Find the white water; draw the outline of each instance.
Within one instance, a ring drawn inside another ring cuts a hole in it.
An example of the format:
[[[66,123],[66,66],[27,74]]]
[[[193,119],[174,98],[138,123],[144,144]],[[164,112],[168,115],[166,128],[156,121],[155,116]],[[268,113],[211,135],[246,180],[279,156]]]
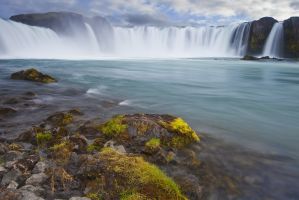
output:
[[[281,57],[281,53],[283,45],[283,39],[284,35],[283,28],[283,23],[277,22],[279,23],[275,23],[267,39],[263,52],[263,56],[267,56],[274,57],[278,58]]]
[[[95,29],[100,27],[93,27],[89,24],[85,23],[86,31],[78,31],[75,35],[65,36],[60,35],[49,29],[31,26],[7,20],[0,19],[0,57],[15,58],[68,58],[72,59],[93,58],[101,58],[109,56],[126,58],[124,57],[231,57],[244,55],[247,47],[248,34],[250,27],[250,23],[244,23],[240,25],[232,25],[224,27],[155,27],[151,26],[127,27],[113,27],[110,34],[97,35]],[[105,40],[114,41],[103,45]]]

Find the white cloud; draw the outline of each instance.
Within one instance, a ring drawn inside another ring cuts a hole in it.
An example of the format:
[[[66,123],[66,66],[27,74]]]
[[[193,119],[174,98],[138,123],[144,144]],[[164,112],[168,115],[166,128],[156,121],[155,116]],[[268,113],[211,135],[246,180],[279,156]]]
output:
[[[208,23],[224,23],[234,22],[247,19],[249,20],[258,19],[265,16],[271,16],[279,20],[283,20],[295,15],[298,15],[299,5],[299,0],[214,0],[0,0],[0,14],[5,15],[22,13],[27,12],[35,12],[60,11],[62,10],[78,12],[87,15],[98,15],[119,17],[119,21],[124,21],[127,16],[147,16],[143,18],[152,18],[157,21],[171,21],[183,23],[183,21],[193,23],[197,21],[201,23],[204,19]]]

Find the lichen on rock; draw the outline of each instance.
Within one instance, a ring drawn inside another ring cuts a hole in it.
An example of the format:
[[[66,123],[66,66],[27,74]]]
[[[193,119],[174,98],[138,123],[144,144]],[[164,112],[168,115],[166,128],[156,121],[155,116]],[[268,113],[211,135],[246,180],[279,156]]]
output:
[[[25,70],[24,70],[17,72],[16,72],[11,75],[11,79],[18,80],[24,80],[36,82],[45,83],[53,83],[58,81],[54,78],[46,74],[44,74],[40,72],[33,68]]]

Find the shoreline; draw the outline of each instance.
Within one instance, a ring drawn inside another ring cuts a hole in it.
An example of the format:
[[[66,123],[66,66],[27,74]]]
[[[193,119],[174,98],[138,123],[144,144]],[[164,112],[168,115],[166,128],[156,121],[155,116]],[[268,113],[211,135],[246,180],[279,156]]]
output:
[[[114,138],[113,142],[107,139],[99,143],[104,146],[109,142],[113,144],[109,147],[122,151],[126,156],[141,156],[147,162],[152,163],[159,167],[167,176],[171,177],[182,190],[182,194],[187,196],[190,199],[206,199],[210,197],[221,196],[246,199],[263,190],[269,189],[274,186],[268,183],[268,179],[278,172],[284,171],[285,166],[282,164],[292,163],[293,160],[283,156],[275,155],[269,155],[253,152],[232,144],[226,144],[205,134],[200,134],[201,140],[198,144],[191,144],[181,149],[165,147],[161,149],[162,153],[162,158],[158,156],[161,152],[158,154],[151,155],[151,152],[144,152],[143,145],[141,146],[134,142],[129,145]],[[54,111],[43,114],[39,122],[36,122],[31,125],[25,124],[28,130],[40,129],[43,130],[59,130],[63,127],[63,141],[76,141],[74,146],[78,145],[79,149],[70,151],[73,156],[69,158],[68,162],[72,163],[75,161],[73,157],[84,156],[101,154],[101,149],[94,149],[90,152],[87,151],[87,147],[92,148],[96,138],[101,137],[102,133],[96,130],[93,126],[107,123],[113,114],[108,111],[103,112],[97,111],[86,119],[86,115],[75,105],[68,105],[73,109],[60,108],[57,104],[55,110],[65,110],[61,112]],[[49,150],[54,147],[46,142],[47,149],[39,149],[36,143],[36,137],[25,132],[24,138],[28,138],[30,140],[25,142],[19,139],[11,140],[1,139],[1,144],[3,148],[8,150],[4,157],[5,157],[2,170],[6,173],[18,166],[16,164],[27,159],[31,156],[35,156],[37,160],[31,170],[34,170],[36,164],[43,165],[39,162],[46,162],[48,167],[53,165],[53,156]],[[75,195],[86,196],[83,189],[71,189],[71,192],[64,196],[60,193],[51,193],[35,192],[28,190],[28,184],[24,184],[17,176],[13,182],[6,181],[5,183],[13,187],[8,189],[2,188],[1,190],[9,194],[11,189],[17,194],[19,192],[23,195],[29,192],[32,195],[44,197],[46,199],[61,198],[68,199]],[[7,116],[1,124],[10,123],[10,120],[18,116],[18,110],[27,109],[35,105],[32,100],[40,94],[26,90],[15,96],[10,94],[7,99],[2,101],[6,103],[5,107],[14,106],[21,106],[17,110],[9,112]],[[75,171],[80,168],[72,169],[75,165],[64,162],[65,171],[79,180]],[[146,121],[152,121],[151,116],[164,116],[162,115],[141,115],[137,114],[135,119],[137,124],[143,121],[145,116]],[[41,111],[46,108],[40,105],[32,111],[34,112]],[[105,107],[116,106],[111,102],[102,102]],[[42,187],[45,191],[49,190],[47,182],[43,182]],[[277,191],[276,198],[284,194],[283,191]],[[52,176],[46,175],[42,181],[48,180]],[[296,194],[292,189],[283,187],[283,190],[290,190],[290,192]],[[272,197],[265,191],[263,191],[265,197]],[[292,182],[296,183],[294,178],[288,177]],[[80,131],[77,139],[72,138]],[[80,151],[82,140],[85,145]],[[65,192],[65,187],[58,189]],[[85,131],[91,134],[84,135]],[[131,115],[126,115],[130,120]],[[33,176],[32,171],[28,174]],[[41,85],[38,87],[42,88],[45,86]],[[172,158],[169,162],[168,157]],[[29,101],[34,104],[28,104]],[[282,176],[288,176],[287,173]],[[15,183],[18,185],[14,188]],[[11,93],[8,89],[7,93]]]

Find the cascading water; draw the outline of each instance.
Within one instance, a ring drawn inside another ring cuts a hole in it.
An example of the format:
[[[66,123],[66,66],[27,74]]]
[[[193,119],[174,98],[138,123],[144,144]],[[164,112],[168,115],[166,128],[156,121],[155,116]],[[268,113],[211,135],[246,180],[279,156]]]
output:
[[[246,54],[248,43],[249,35],[250,31],[251,23],[245,22],[247,23],[243,23],[235,27],[235,29],[233,35],[231,39],[231,44],[232,48],[230,48],[234,51],[235,55],[242,56]]]
[[[62,35],[50,29],[26,25],[8,20],[4,20],[0,19],[0,57],[21,58],[72,58],[70,59],[92,58],[97,59],[105,56],[122,57],[226,57],[243,56],[246,52],[248,38],[250,27],[250,23],[243,23],[239,25],[233,25],[222,27],[161,27],[147,26],[125,27],[112,27],[107,25],[99,27],[99,24],[92,22],[86,22],[84,32],[81,27],[75,34],[67,35]]]
[[[274,57],[278,58],[282,56],[283,39],[284,37],[283,23],[279,22],[277,23],[275,23],[267,39],[263,52],[263,56],[267,56]]]

